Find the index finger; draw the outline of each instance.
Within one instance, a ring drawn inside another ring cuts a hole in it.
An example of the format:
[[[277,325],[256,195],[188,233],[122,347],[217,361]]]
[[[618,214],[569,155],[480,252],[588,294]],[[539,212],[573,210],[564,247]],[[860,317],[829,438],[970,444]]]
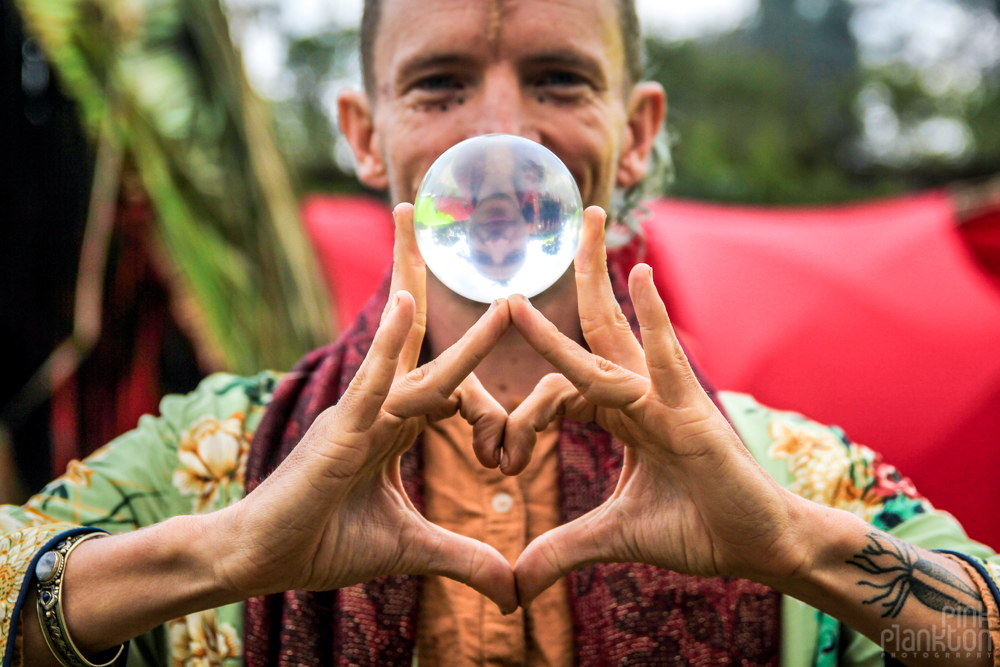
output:
[[[596,410],[594,405],[585,400],[569,380],[556,372],[542,378],[528,397],[511,412],[506,422],[503,440],[504,460],[500,470],[507,475],[516,475],[525,469],[530,462],[537,439],[537,434],[543,431],[555,420],[561,417],[580,422],[596,421]]]
[[[385,411],[404,418],[428,415],[443,403],[449,401],[457,388],[472,372],[507,332],[510,327],[510,317],[507,299],[498,299],[461,339],[433,360],[396,381],[385,404]]]
[[[393,213],[395,224],[395,237],[393,253],[393,268],[389,295],[394,295],[401,290],[409,291],[415,302],[414,321],[400,357],[397,376],[404,375],[416,368],[426,328],[426,266],[416,242],[413,217],[414,209],[413,204],[401,203],[394,208]],[[388,302],[381,318],[384,320],[391,306]]]
[[[642,397],[649,387],[649,380],[645,377],[620,366],[600,356],[590,353],[562,333],[521,295],[515,295],[509,298],[512,321],[520,333],[531,346],[569,380],[586,399],[599,406],[610,408],[623,408]]]
[[[412,296],[403,290],[392,295],[382,323],[376,333],[374,340],[361,366],[345,392],[334,408],[334,412],[338,414],[338,419],[345,419],[352,431],[361,432],[368,430],[375,421],[390,390],[401,352],[405,344],[407,332],[411,327],[414,306]]]

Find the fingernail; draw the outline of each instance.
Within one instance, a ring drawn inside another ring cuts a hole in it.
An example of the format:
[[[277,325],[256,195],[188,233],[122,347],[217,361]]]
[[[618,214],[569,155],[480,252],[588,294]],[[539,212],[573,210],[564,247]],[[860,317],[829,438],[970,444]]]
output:
[[[502,471],[506,471],[509,463],[509,459],[506,451],[504,451],[500,465]]]
[[[502,460],[501,456],[502,454],[502,448],[498,446],[494,451],[494,459],[498,466],[500,465]]]
[[[653,271],[652,267],[648,267],[649,275],[650,278],[654,277],[653,276]]]
[[[389,309],[391,311],[395,309],[400,301],[399,292],[397,292],[393,297],[393,299]]]
[[[496,309],[498,305],[499,299],[494,299],[491,303],[487,311],[486,310],[487,313],[491,312]]]

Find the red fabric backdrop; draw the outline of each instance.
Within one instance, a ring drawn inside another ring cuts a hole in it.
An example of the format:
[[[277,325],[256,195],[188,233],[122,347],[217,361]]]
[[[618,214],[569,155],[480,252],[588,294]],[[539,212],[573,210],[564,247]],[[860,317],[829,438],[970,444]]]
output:
[[[315,247],[333,302],[339,330],[344,330],[352,322],[376,288],[392,260],[394,225],[391,212],[386,205],[373,199],[319,196],[311,196],[303,204],[302,215],[307,232]]]
[[[1000,549],[1000,481],[1000,257],[1000,214],[958,227],[950,201],[942,191],[912,197],[835,208],[755,209],[660,199],[650,205],[645,258],[674,318],[708,375],[719,388],[748,392],[767,405],[800,411],[817,420],[842,426],[852,438],[875,448],[910,477],[936,505],[957,515],[972,536]],[[382,204],[364,199],[313,197],[304,204],[304,220],[325,269],[342,326],[353,319],[391,261],[392,217]]]

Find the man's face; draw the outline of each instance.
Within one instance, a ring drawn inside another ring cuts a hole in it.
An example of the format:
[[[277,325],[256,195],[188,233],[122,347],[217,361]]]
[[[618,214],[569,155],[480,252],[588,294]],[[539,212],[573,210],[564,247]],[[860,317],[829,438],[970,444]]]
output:
[[[376,178],[359,168],[361,178],[376,187],[389,187],[394,201],[413,201],[422,178],[435,159],[460,140],[487,133],[509,133],[537,141],[560,157],[576,178],[584,203],[607,206],[616,180],[621,181],[619,158],[627,126],[627,96],[622,39],[615,0],[383,0],[373,59],[376,90],[372,91],[373,160],[381,160]]]

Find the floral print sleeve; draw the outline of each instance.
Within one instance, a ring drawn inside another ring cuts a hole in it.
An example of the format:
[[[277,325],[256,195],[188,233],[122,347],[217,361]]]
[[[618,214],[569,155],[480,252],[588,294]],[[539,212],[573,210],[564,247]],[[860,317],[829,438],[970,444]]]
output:
[[[19,665],[19,607],[27,593],[33,559],[48,544],[83,526],[115,534],[138,529],[177,515],[207,513],[227,506],[243,498],[246,460],[253,435],[280,377],[270,371],[246,379],[224,374],[210,376],[188,396],[168,396],[160,404],[160,417],[143,416],[137,429],[123,435],[82,461],[73,461],[65,472],[22,506],[0,506],[0,653],[3,657],[2,667]],[[182,618],[132,643],[129,665],[237,665],[241,663],[240,633],[242,617],[239,604]]]
[[[984,588],[1000,599],[996,583],[1000,574],[1000,558],[989,548],[968,538],[956,520],[950,515],[934,508],[930,501],[919,494],[912,482],[870,448],[852,442],[841,429],[815,423],[796,413],[773,410],[762,406],[747,395],[723,392],[720,396],[730,418],[745,443],[762,467],[786,488],[801,496],[830,507],[849,511],[881,530],[920,547],[953,553],[967,560],[978,572]],[[824,667],[838,665],[882,667],[886,661],[879,646],[832,618],[796,601],[785,605],[782,624],[788,654],[794,653],[796,629],[808,627],[816,641],[798,644],[812,657],[808,661],[792,659],[784,654],[782,664]]]

